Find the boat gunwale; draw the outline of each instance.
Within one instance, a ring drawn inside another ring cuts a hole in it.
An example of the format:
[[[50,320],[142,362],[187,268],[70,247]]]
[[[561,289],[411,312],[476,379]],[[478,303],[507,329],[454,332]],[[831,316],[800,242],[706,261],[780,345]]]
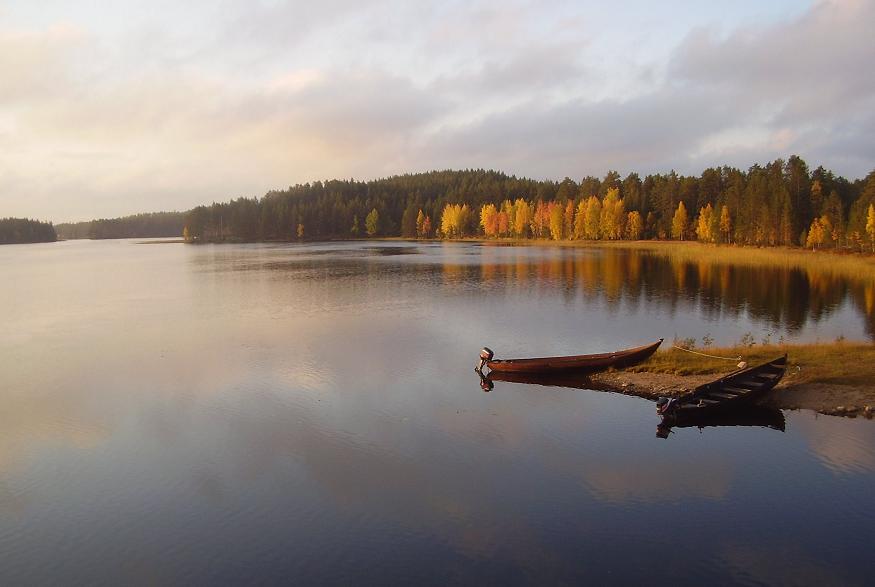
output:
[[[665,340],[661,338],[654,342],[636,347],[604,353],[589,354],[566,356],[507,359],[494,359],[485,363],[492,371],[501,371],[503,367],[528,367],[537,366],[546,370],[579,369],[583,370],[596,366],[601,362],[613,360],[621,360],[628,357],[633,357],[642,353],[653,354]],[[576,365],[582,362],[590,362],[594,365]]]

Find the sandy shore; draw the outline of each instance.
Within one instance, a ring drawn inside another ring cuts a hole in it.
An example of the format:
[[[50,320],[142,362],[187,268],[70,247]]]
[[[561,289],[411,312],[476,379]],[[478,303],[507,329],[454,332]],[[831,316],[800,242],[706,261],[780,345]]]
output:
[[[853,417],[860,416],[871,419],[875,414],[875,381],[866,386],[802,382],[794,382],[793,373],[789,373],[760,404],[781,409],[809,409],[825,414]],[[693,375],[683,376],[661,373],[617,371],[593,375],[592,380],[618,392],[654,400],[661,396],[675,397],[692,390],[697,386],[715,379],[718,375]]]

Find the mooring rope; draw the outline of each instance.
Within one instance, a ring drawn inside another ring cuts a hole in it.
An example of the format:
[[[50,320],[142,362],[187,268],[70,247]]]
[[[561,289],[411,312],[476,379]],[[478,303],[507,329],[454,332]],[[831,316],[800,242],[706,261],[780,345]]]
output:
[[[716,359],[736,361],[742,361],[742,356],[734,357],[725,357],[717,356],[699,352],[676,345],[671,345],[676,349],[702,356]]]

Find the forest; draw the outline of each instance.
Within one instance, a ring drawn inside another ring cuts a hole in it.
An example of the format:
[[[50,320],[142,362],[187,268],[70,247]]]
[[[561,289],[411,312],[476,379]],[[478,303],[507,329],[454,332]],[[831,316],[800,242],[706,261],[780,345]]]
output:
[[[764,246],[800,246],[814,248],[865,248],[875,246],[875,170],[864,179],[850,181],[821,167],[811,170],[799,156],[741,170],[728,166],[707,169],[698,176],[683,176],[674,172],[641,176],[633,172],[624,177],[612,170],[601,179],[589,176],[577,181],[567,178],[561,181],[522,179],[492,170],[439,171],[403,175],[370,181],[338,180],[300,184],[256,198],[242,198],[192,209],[185,217],[184,236],[189,241],[317,240],[322,239],[397,236],[412,238],[498,238],[566,240],[667,239]]]
[[[11,218],[0,218],[0,244],[36,243],[41,242],[53,242],[57,240],[57,236],[54,228],[51,222],[43,222],[29,219]]]
[[[156,213],[143,213],[124,217],[109,219],[103,219],[74,223],[60,223],[55,227],[60,238],[67,239],[103,239],[126,238],[177,237],[182,235],[186,216],[186,212],[158,212]]]

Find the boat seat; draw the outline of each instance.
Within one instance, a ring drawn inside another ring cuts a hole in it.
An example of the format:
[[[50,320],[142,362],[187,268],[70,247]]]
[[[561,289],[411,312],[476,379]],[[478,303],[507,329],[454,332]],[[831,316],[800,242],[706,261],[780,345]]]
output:
[[[774,380],[780,377],[780,374],[760,373],[762,374],[757,374],[754,378],[765,382],[769,382]]]
[[[717,398],[726,399],[734,399],[738,397],[738,394],[726,393],[722,391],[714,391],[708,393],[709,396]]]
[[[693,398],[692,402],[698,403],[700,402],[705,404],[706,405],[721,403],[717,400],[704,398],[705,397],[701,397],[699,398]]]
[[[733,393],[737,395],[746,395],[752,391],[748,388],[741,388],[729,386],[722,387],[722,391],[729,393]]]
[[[762,380],[750,379],[743,379],[739,380],[735,380],[729,384],[732,385],[747,389],[755,389],[764,385],[766,383]]]

